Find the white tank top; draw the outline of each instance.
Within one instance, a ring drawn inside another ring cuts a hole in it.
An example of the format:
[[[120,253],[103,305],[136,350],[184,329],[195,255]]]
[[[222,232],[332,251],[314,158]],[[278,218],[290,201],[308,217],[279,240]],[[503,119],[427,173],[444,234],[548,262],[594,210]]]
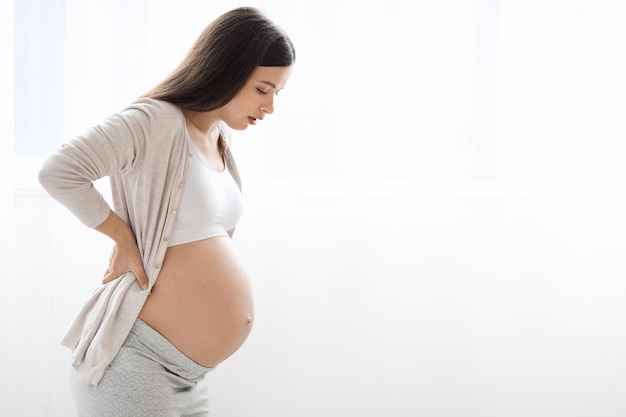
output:
[[[189,169],[177,215],[170,237],[168,247],[219,236],[228,236],[227,232],[235,227],[239,220],[243,210],[241,193],[237,185],[227,167],[220,173],[205,164],[197,153],[190,139],[187,138],[192,156]]]

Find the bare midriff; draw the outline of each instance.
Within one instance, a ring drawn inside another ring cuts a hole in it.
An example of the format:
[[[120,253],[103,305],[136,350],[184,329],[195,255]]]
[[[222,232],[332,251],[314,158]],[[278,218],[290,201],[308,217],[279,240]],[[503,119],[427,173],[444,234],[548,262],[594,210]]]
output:
[[[159,277],[138,317],[166,338],[177,348],[189,358],[205,367],[213,367],[232,355],[245,341],[252,327],[254,309],[251,285],[247,274],[228,236],[212,238],[170,247],[167,251]]]

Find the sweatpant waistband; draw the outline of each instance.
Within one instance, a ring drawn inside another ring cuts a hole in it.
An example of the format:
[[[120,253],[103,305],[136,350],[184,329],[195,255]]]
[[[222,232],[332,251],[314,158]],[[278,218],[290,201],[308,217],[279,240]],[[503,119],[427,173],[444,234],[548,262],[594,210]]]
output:
[[[135,323],[124,344],[127,347],[134,347],[143,354],[161,364],[166,369],[182,378],[195,382],[203,378],[207,373],[213,369],[202,366],[188,357],[175,347],[172,343],[142,320],[138,318]]]

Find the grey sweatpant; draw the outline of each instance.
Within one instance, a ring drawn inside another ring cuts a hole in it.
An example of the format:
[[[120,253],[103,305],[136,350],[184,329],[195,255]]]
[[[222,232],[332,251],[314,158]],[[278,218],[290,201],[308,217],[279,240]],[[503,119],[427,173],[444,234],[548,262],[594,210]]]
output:
[[[188,358],[161,335],[138,318],[121,349],[98,385],[92,388],[78,380],[76,372],[72,369],[71,385],[79,417],[207,417],[209,400],[206,373],[212,369],[203,367]]]

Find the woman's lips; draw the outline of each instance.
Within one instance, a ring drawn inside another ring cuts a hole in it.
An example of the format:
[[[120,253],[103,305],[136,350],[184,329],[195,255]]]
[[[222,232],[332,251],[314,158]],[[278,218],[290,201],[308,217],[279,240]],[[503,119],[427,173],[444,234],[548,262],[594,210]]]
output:
[[[257,120],[257,119],[254,118],[249,116],[248,119],[250,125],[255,125]]]

